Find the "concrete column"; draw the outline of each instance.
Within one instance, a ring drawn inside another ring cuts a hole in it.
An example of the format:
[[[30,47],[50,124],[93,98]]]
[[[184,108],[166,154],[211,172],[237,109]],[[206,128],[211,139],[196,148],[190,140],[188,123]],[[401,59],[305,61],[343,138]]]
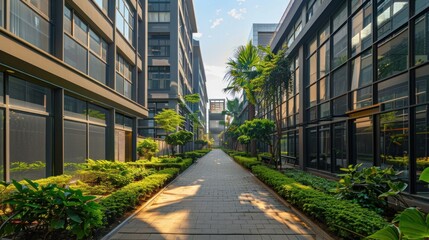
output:
[[[64,114],[64,89],[60,88],[54,90],[54,118],[53,149],[54,154],[53,161],[53,175],[59,175],[63,174],[64,170],[64,118],[63,120]]]

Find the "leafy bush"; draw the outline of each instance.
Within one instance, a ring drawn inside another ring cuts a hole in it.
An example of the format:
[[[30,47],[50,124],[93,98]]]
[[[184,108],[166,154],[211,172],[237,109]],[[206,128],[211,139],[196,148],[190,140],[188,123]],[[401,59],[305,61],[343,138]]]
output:
[[[313,174],[305,172],[300,170],[292,169],[288,169],[284,171],[285,176],[294,179],[294,180],[307,186],[310,186],[315,189],[321,191],[325,193],[334,194],[337,186],[337,182],[333,181],[320,177],[314,176]]]
[[[103,206],[108,222],[111,222],[115,219],[121,216],[126,212],[134,208],[138,204],[140,200],[151,195],[154,191],[160,187],[165,185],[167,181],[171,180],[178,174],[179,170],[175,168],[171,169],[166,169],[162,170],[157,173],[153,174],[138,182],[132,183],[113,193],[107,197],[100,200],[100,204]]]
[[[137,152],[138,152],[140,156],[142,156],[146,159],[151,160],[154,155],[159,151],[158,149],[158,145],[156,141],[150,138],[147,138],[140,141],[139,142],[137,146]]]
[[[7,219],[2,219],[4,223],[3,227],[0,231],[0,236],[6,236],[12,234],[22,234],[28,237],[41,236],[45,238],[49,235],[54,239],[62,238],[57,235],[64,235],[71,234],[79,239],[90,236],[94,229],[103,225],[102,219],[103,215],[99,204],[92,201],[96,197],[90,196],[83,196],[81,190],[75,190],[58,187],[56,184],[49,184],[41,187],[38,183],[26,180],[29,186],[21,184],[15,181],[12,182],[15,190],[8,198],[0,203],[4,206],[6,205],[10,207],[1,218],[8,217]],[[5,182],[1,182],[5,186],[9,186]]]
[[[386,221],[379,215],[375,212],[360,206],[347,200],[341,200],[333,196],[303,185],[277,171],[264,166],[253,166],[252,171],[257,177],[277,191],[284,198],[310,216],[324,223],[330,231],[334,232],[337,236],[349,239],[353,239],[357,236],[363,237],[368,235],[387,225]]]
[[[381,214],[388,208],[387,197],[390,196],[395,198],[405,205],[407,204],[405,202],[398,194],[407,188],[407,184],[398,180],[398,176],[402,173],[396,171],[391,167],[382,169],[382,168],[373,166],[368,168],[361,168],[362,164],[354,165],[356,166],[351,165],[347,168],[342,168],[343,174],[338,174],[341,178],[337,189],[338,197],[350,200],[357,203],[362,206],[376,211]]]
[[[233,159],[241,165],[248,169],[250,169],[254,166],[262,164],[260,160],[259,162],[256,158],[252,157],[251,157],[233,156]]]
[[[192,159],[182,159],[184,160],[180,160],[180,162],[169,162],[165,163],[159,162],[153,162],[143,163],[143,166],[146,168],[160,170],[170,168],[177,168],[181,170],[179,171],[183,171],[187,169],[193,163]]]

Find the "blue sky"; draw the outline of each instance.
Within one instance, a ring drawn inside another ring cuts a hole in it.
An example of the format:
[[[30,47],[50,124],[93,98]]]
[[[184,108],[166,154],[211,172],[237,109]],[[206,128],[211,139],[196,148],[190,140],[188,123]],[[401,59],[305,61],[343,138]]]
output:
[[[194,4],[198,28],[198,34],[194,37],[200,41],[207,79],[207,86],[209,98],[225,98],[226,96],[222,91],[226,84],[223,80],[226,68],[225,64],[234,51],[238,46],[243,45],[248,41],[252,23],[278,23],[288,4],[289,0],[194,0]]]

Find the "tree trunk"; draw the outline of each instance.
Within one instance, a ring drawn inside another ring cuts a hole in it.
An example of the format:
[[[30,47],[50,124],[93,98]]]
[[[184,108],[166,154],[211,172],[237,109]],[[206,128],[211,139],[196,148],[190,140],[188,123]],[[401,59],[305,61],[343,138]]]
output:
[[[248,105],[248,120],[253,120],[255,117],[255,105],[250,103]],[[252,157],[256,157],[257,155],[257,144],[256,140],[251,140],[250,147],[251,155]]]

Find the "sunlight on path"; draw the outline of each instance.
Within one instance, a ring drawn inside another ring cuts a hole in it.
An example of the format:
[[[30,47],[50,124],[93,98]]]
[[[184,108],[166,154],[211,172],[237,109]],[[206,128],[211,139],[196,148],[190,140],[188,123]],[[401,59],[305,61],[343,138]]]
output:
[[[139,213],[115,234],[111,239],[190,239],[194,240],[205,239],[284,239],[315,239],[313,232],[296,216],[285,206],[274,197],[262,186],[258,183],[255,177],[235,163],[222,150],[213,150],[182,175],[171,185],[149,206]]]

